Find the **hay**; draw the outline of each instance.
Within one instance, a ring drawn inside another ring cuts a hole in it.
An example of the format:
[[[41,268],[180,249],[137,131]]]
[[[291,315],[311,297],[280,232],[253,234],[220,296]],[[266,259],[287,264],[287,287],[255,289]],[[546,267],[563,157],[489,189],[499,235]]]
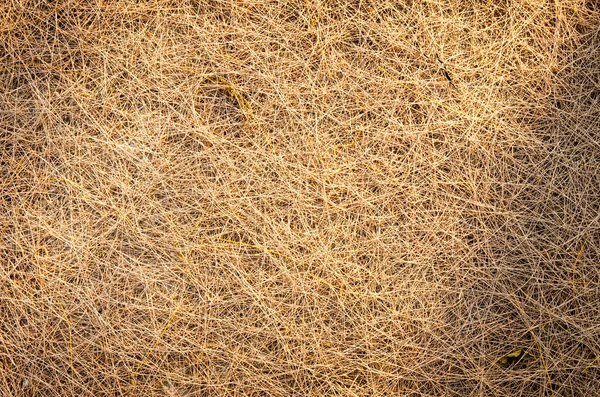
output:
[[[0,389],[5,396],[292,396],[593,396],[600,388],[600,10],[596,1],[570,0],[542,1],[308,1],[304,2],[209,0],[185,1],[80,1],[6,0],[0,6]]]

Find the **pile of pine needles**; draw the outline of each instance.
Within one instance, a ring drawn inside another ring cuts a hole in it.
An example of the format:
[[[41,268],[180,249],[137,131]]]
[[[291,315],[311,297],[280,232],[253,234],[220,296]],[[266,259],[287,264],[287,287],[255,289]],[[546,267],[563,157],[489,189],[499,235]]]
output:
[[[3,0],[0,7],[0,395],[11,396],[593,396],[600,390],[600,7],[594,0],[361,0],[299,1],[251,0]]]

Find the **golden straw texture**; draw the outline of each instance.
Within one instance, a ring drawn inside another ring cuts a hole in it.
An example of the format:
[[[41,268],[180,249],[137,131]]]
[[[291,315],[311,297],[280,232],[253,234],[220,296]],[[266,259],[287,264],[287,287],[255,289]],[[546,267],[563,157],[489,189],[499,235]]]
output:
[[[1,0],[0,7],[0,396],[521,396],[596,396],[600,387],[600,2],[592,0],[297,0]]]

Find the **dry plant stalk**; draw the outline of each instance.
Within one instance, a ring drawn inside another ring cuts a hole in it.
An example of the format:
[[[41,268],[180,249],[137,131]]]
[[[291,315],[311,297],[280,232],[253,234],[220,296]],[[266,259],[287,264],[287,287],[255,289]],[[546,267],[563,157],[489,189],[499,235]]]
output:
[[[593,396],[600,390],[600,9],[596,0],[364,1],[173,0],[3,0],[0,9],[0,396]]]

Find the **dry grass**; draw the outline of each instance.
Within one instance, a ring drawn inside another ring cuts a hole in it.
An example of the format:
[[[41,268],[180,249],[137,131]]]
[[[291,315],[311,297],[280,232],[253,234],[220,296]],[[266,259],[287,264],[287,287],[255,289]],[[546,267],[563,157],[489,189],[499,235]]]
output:
[[[388,0],[287,2],[270,0],[110,1],[3,0],[0,5],[0,391],[6,396],[594,396],[600,389],[600,6],[593,0],[392,1]],[[498,360],[516,349],[527,349],[535,358],[502,369]]]

